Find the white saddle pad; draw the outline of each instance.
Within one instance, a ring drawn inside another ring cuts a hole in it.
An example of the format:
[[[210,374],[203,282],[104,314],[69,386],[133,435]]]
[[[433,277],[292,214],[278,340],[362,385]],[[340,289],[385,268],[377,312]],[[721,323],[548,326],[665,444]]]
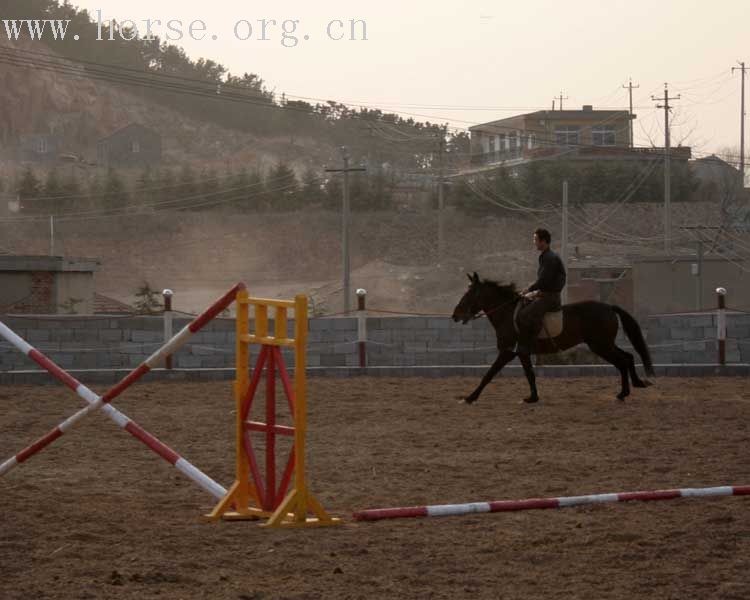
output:
[[[543,320],[544,325],[537,339],[547,339],[559,336],[562,332],[564,323],[563,322],[563,310],[546,313]],[[520,301],[516,306],[513,320],[516,331],[518,332],[518,323],[517,319],[518,313],[521,307]]]
[[[560,335],[563,329],[563,312],[561,311],[552,312],[546,313],[544,317],[544,325],[538,337],[540,339],[554,338]]]

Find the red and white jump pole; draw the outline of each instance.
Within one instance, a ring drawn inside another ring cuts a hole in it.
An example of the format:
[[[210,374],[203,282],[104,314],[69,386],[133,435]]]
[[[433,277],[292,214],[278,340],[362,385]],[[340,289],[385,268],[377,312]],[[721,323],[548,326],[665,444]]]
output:
[[[0,477],[42,450],[77,424],[89,414],[101,408],[121,427],[130,433],[200,486],[218,499],[227,494],[225,489],[108,403],[115,398],[137,380],[176,351],[195,333],[232,303],[240,289],[244,289],[244,284],[239,283],[186,326],[164,345],[101,397],[97,395],[17,335],[4,324],[0,323],[0,335],[74,391],[81,397],[88,402],[88,406],[71,416],[35,442],[0,465]]]
[[[467,503],[363,510],[352,514],[355,520],[366,521],[401,518],[420,517],[455,516],[468,514],[527,510],[536,509],[553,509],[592,504],[634,501],[652,501],[694,497],[713,497],[750,495],[750,486],[723,486],[719,487],[671,489],[667,490],[609,493],[579,496]]]

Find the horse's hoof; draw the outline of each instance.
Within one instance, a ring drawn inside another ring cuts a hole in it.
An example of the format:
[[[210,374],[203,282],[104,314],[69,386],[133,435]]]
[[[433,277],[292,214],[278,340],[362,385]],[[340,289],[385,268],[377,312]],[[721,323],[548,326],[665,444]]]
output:
[[[473,398],[470,396],[463,399],[459,402],[459,404],[463,404],[470,405],[474,403],[477,399],[478,398]]]
[[[523,401],[524,403],[529,404],[535,403],[539,400],[538,396],[529,396],[531,397],[524,398]]]
[[[648,387],[653,385],[653,383],[651,381],[647,380],[643,380],[644,387]]]
[[[620,393],[616,396],[618,400],[622,401],[626,400],[624,399],[630,394],[626,394]]]

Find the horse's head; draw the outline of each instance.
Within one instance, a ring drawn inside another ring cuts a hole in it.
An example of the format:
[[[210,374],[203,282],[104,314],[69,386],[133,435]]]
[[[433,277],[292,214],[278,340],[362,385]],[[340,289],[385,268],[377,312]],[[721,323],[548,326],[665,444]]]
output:
[[[464,325],[471,320],[482,310],[480,303],[481,289],[481,283],[478,275],[475,271],[472,275],[467,275],[470,282],[469,288],[463,296],[454,310],[452,317],[455,322],[461,321]]]

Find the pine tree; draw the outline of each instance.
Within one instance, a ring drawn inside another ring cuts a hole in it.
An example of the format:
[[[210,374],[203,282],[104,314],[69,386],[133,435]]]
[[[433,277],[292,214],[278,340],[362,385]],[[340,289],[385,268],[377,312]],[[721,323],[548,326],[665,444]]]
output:
[[[242,166],[239,171],[227,176],[224,180],[222,188],[224,190],[223,197],[230,206],[237,210],[244,212],[248,210],[248,185],[250,177],[246,167]]]
[[[22,210],[29,212],[36,212],[39,208],[37,203],[30,201],[36,198],[39,197],[41,185],[31,168],[26,168],[17,188],[17,192],[21,203]]]
[[[340,211],[342,204],[343,185],[341,176],[337,175],[333,175],[325,182],[324,199],[324,206],[332,210]]]
[[[320,205],[324,200],[324,192],[319,174],[311,168],[308,168],[305,172],[302,180],[301,199],[301,204],[305,206]]]
[[[129,196],[126,186],[115,169],[109,169],[104,186],[103,195],[103,206],[110,208],[119,208],[128,204]]]
[[[296,176],[293,170],[283,162],[279,162],[272,170],[269,179],[267,183],[268,197],[271,209],[275,211],[283,211],[292,210],[297,207],[299,190]]]
[[[175,199],[178,197],[178,192],[176,184],[176,178],[172,170],[169,167],[159,170],[156,186],[157,190],[154,191],[153,198],[155,202],[160,202]]]
[[[246,205],[246,210],[261,210],[269,208],[269,200],[267,192],[266,179],[265,175],[261,167],[259,167],[250,172],[247,182],[247,189],[243,191]]]
[[[196,201],[195,197],[198,193],[198,188],[195,179],[195,175],[192,166],[186,162],[182,168],[179,175],[176,190],[178,199],[183,202],[191,203]]]
[[[137,179],[135,184],[134,201],[136,204],[147,205],[151,205],[154,201],[154,196],[156,184],[155,181],[155,176],[150,167],[147,166],[141,173]]]
[[[199,183],[199,193],[206,197],[200,201],[206,208],[211,209],[215,207],[219,209],[223,207],[222,196],[218,193],[221,187],[221,181],[215,168],[209,168],[203,170],[201,174],[201,179]]]

